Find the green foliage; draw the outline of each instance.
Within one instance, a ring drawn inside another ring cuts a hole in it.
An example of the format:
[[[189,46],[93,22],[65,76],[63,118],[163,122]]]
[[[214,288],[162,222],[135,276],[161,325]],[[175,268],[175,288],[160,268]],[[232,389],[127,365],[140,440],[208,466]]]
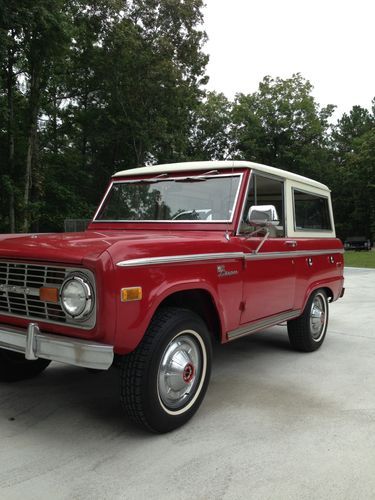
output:
[[[337,228],[338,233],[344,238],[355,235],[362,235],[374,240],[375,234],[375,116],[368,111],[358,106],[354,106],[349,114],[344,114],[337,124],[332,135],[332,146],[335,165],[336,169],[334,205],[336,210]]]
[[[344,257],[345,267],[375,268],[375,251],[346,251]]]
[[[209,92],[206,96],[205,100],[197,107],[192,117],[192,124],[190,132],[190,143],[187,151],[187,155],[190,160],[224,160],[233,154],[233,142],[231,124],[232,103],[221,93]]]
[[[361,137],[372,129],[374,125],[374,118],[369,111],[359,106],[354,106],[348,115],[346,112],[338,121],[333,131],[332,138],[334,142],[336,160],[338,164],[344,164],[346,160],[346,155],[350,154],[356,146],[356,144]]]
[[[135,0],[127,2],[120,0],[36,0],[31,3],[26,0],[0,2],[0,53],[1,57],[0,92],[0,134],[1,172],[0,231],[10,230],[11,197],[16,196],[15,211],[18,231],[31,225],[34,230],[62,229],[64,217],[88,217],[97,203],[110,175],[115,171],[151,162],[172,161],[186,157],[192,112],[198,105],[202,95],[201,85],[206,82],[205,67],[208,58],[202,51],[205,35],[201,28],[203,4],[201,0]]]
[[[174,161],[224,159],[243,159],[265,163],[317,179],[331,186],[338,233],[340,237],[355,235],[375,236],[375,124],[375,99],[372,111],[356,106],[332,125],[333,104],[322,108],[315,100],[311,83],[298,74],[285,79],[265,76],[256,92],[236,95],[233,102],[220,93],[205,92],[207,55],[202,50],[207,37],[202,29],[202,0],[10,0],[0,0],[0,231],[22,230],[31,226],[32,230],[62,230],[64,218],[90,218],[111,174],[116,171],[141,165]]]
[[[335,106],[329,105],[321,109],[311,94],[312,88],[310,83],[297,74],[286,80],[267,77],[260,83],[258,91],[249,95],[237,94],[233,107],[233,151],[238,150],[238,157],[268,164],[289,170],[316,179],[331,186],[337,233],[343,239],[350,235],[363,235],[374,238],[375,234],[374,191],[375,180],[373,140],[375,116],[359,106],[354,106],[349,114],[344,114],[333,128],[329,122]]]
[[[299,74],[297,74],[288,79],[265,77],[259,85],[258,91],[249,95],[238,94],[234,102],[233,113],[234,132],[237,148],[241,157],[283,168],[300,174],[321,177],[321,164],[327,160],[326,144],[329,126],[327,121],[335,108],[331,105],[321,110],[311,94],[312,85]]]

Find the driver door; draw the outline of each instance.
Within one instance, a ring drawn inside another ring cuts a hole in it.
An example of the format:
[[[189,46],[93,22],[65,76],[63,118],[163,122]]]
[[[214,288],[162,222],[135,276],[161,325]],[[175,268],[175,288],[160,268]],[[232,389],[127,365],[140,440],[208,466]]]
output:
[[[243,324],[260,321],[271,316],[280,315],[281,321],[285,313],[293,309],[295,292],[296,278],[295,261],[293,254],[295,247],[295,241],[285,237],[285,205],[284,200],[285,192],[283,180],[253,173],[246,201],[244,214],[239,236],[246,258],[243,287],[243,309],[240,321]],[[257,214],[257,219],[262,219],[261,212],[277,217],[278,222],[274,222],[267,227],[261,223],[252,225],[252,214]],[[250,213],[251,220],[247,219]]]

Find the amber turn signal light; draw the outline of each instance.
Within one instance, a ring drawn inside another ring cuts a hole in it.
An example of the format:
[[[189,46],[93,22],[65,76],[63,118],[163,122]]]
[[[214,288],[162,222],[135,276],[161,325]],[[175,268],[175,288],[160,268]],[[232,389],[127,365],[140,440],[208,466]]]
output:
[[[54,287],[41,287],[39,291],[39,297],[41,301],[46,302],[54,303],[58,303],[59,297],[59,289]]]
[[[131,287],[127,288],[122,288],[121,291],[121,301],[124,302],[141,300],[142,298],[142,287]]]

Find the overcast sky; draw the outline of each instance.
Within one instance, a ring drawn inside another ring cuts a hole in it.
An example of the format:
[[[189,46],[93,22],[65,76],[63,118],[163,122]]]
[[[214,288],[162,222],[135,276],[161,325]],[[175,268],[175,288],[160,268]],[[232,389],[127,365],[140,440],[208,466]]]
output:
[[[375,0],[205,0],[205,29],[209,38],[205,50],[209,55],[208,74],[211,78],[207,89],[225,93],[231,99],[236,92],[253,93],[265,75],[289,77],[298,71],[314,85],[313,95],[320,105],[335,104],[339,107],[336,116],[348,111],[356,104],[370,109],[372,99],[375,95]]]

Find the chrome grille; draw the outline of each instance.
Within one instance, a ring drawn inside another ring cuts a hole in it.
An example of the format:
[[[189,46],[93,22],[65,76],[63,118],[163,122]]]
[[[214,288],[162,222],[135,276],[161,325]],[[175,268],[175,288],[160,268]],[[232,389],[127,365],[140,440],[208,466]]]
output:
[[[68,270],[62,267],[48,266],[26,263],[22,263],[6,262],[0,261],[0,314],[3,313],[14,316],[66,323],[66,317],[60,305],[44,302],[39,299],[39,289],[44,286],[57,287],[61,285],[68,273]]]

